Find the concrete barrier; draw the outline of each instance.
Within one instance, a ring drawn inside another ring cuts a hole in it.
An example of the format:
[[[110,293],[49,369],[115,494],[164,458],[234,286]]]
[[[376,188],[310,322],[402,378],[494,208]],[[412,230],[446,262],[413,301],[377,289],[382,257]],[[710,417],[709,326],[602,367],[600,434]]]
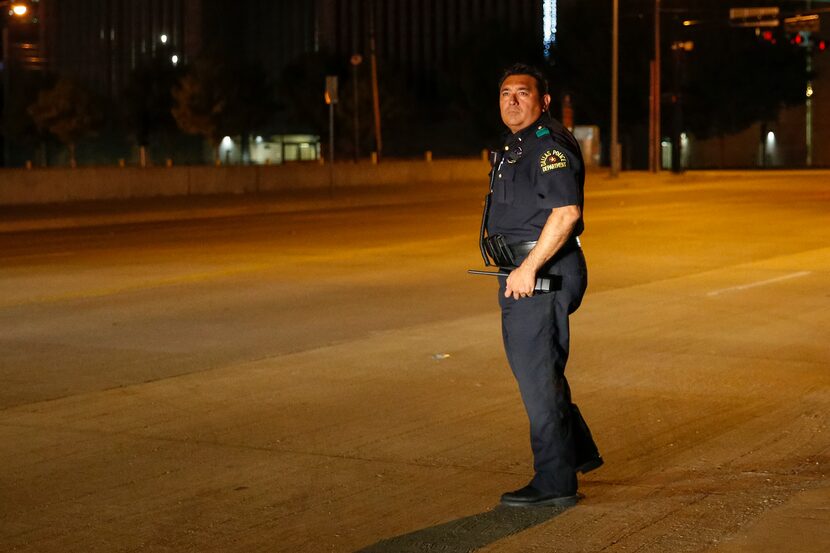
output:
[[[396,160],[373,164],[368,162],[335,164],[333,172],[329,166],[312,163],[298,163],[269,166],[185,166],[141,168],[104,167],[12,169],[0,170],[0,205],[17,205],[174,196],[251,193],[288,191],[329,187],[390,186],[430,182],[435,183],[476,180],[487,180],[488,164],[480,159],[429,160]]]

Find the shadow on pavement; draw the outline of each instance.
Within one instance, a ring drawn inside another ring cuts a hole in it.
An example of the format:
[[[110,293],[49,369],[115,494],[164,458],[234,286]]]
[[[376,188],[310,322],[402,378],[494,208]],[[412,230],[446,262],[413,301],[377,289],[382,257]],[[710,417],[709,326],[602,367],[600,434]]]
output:
[[[381,541],[362,549],[358,553],[418,553],[429,552],[452,553],[468,553],[507,537],[547,521],[563,513],[568,508],[560,507],[512,508],[498,506],[494,510],[477,514]]]

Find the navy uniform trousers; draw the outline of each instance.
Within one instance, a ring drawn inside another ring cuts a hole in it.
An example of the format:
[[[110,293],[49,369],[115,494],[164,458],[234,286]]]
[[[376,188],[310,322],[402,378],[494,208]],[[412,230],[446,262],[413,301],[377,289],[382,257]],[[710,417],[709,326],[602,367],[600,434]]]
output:
[[[507,359],[516,378],[529,420],[535,475],[531,483],[536,489],[562,495],[575,495],[577,488],[576,467],[587,458],[598,454],[586,424],[571,400],[570,389],[564,373],[569,353],[569,315],[579,307],[587,287],[587,270],[584,255],[579,248],[554,260],[543,272],[561,276],[561,286],[556,286],[554,291],[516,300],[504,297],[506,278],[500,277],[499,301],[502,313],[502,332]]]

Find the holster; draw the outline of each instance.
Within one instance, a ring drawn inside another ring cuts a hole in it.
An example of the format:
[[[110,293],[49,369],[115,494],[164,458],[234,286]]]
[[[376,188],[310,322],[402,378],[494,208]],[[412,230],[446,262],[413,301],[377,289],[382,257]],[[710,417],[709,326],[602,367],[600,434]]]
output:
[[[503,235],[499,234],[495,234],[491,236],[487,236],[484,240],[484,246],[487,254],[494,262],[497,266],[507,268],[513,268],[517,266],[516,260]]]

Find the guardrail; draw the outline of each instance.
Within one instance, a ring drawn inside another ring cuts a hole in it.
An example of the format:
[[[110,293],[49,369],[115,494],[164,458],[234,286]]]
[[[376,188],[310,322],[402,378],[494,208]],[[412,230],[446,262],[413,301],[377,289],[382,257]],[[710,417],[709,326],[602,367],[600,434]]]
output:
[[[443,160],[390,160],[379,164],[363,163],[343,163],[332,166],[304,163],[277,165],[242,166],[183,166],[142,168],[132,167],[101,167],[10,169],[0,171],[0,205],[16,205],[173,196],[224,194],[239,194],[333,187],[401,185],[428,182],[437,183],[464,180],[486,180],[489,168],[486,161],[479,159],[447,159]]]

